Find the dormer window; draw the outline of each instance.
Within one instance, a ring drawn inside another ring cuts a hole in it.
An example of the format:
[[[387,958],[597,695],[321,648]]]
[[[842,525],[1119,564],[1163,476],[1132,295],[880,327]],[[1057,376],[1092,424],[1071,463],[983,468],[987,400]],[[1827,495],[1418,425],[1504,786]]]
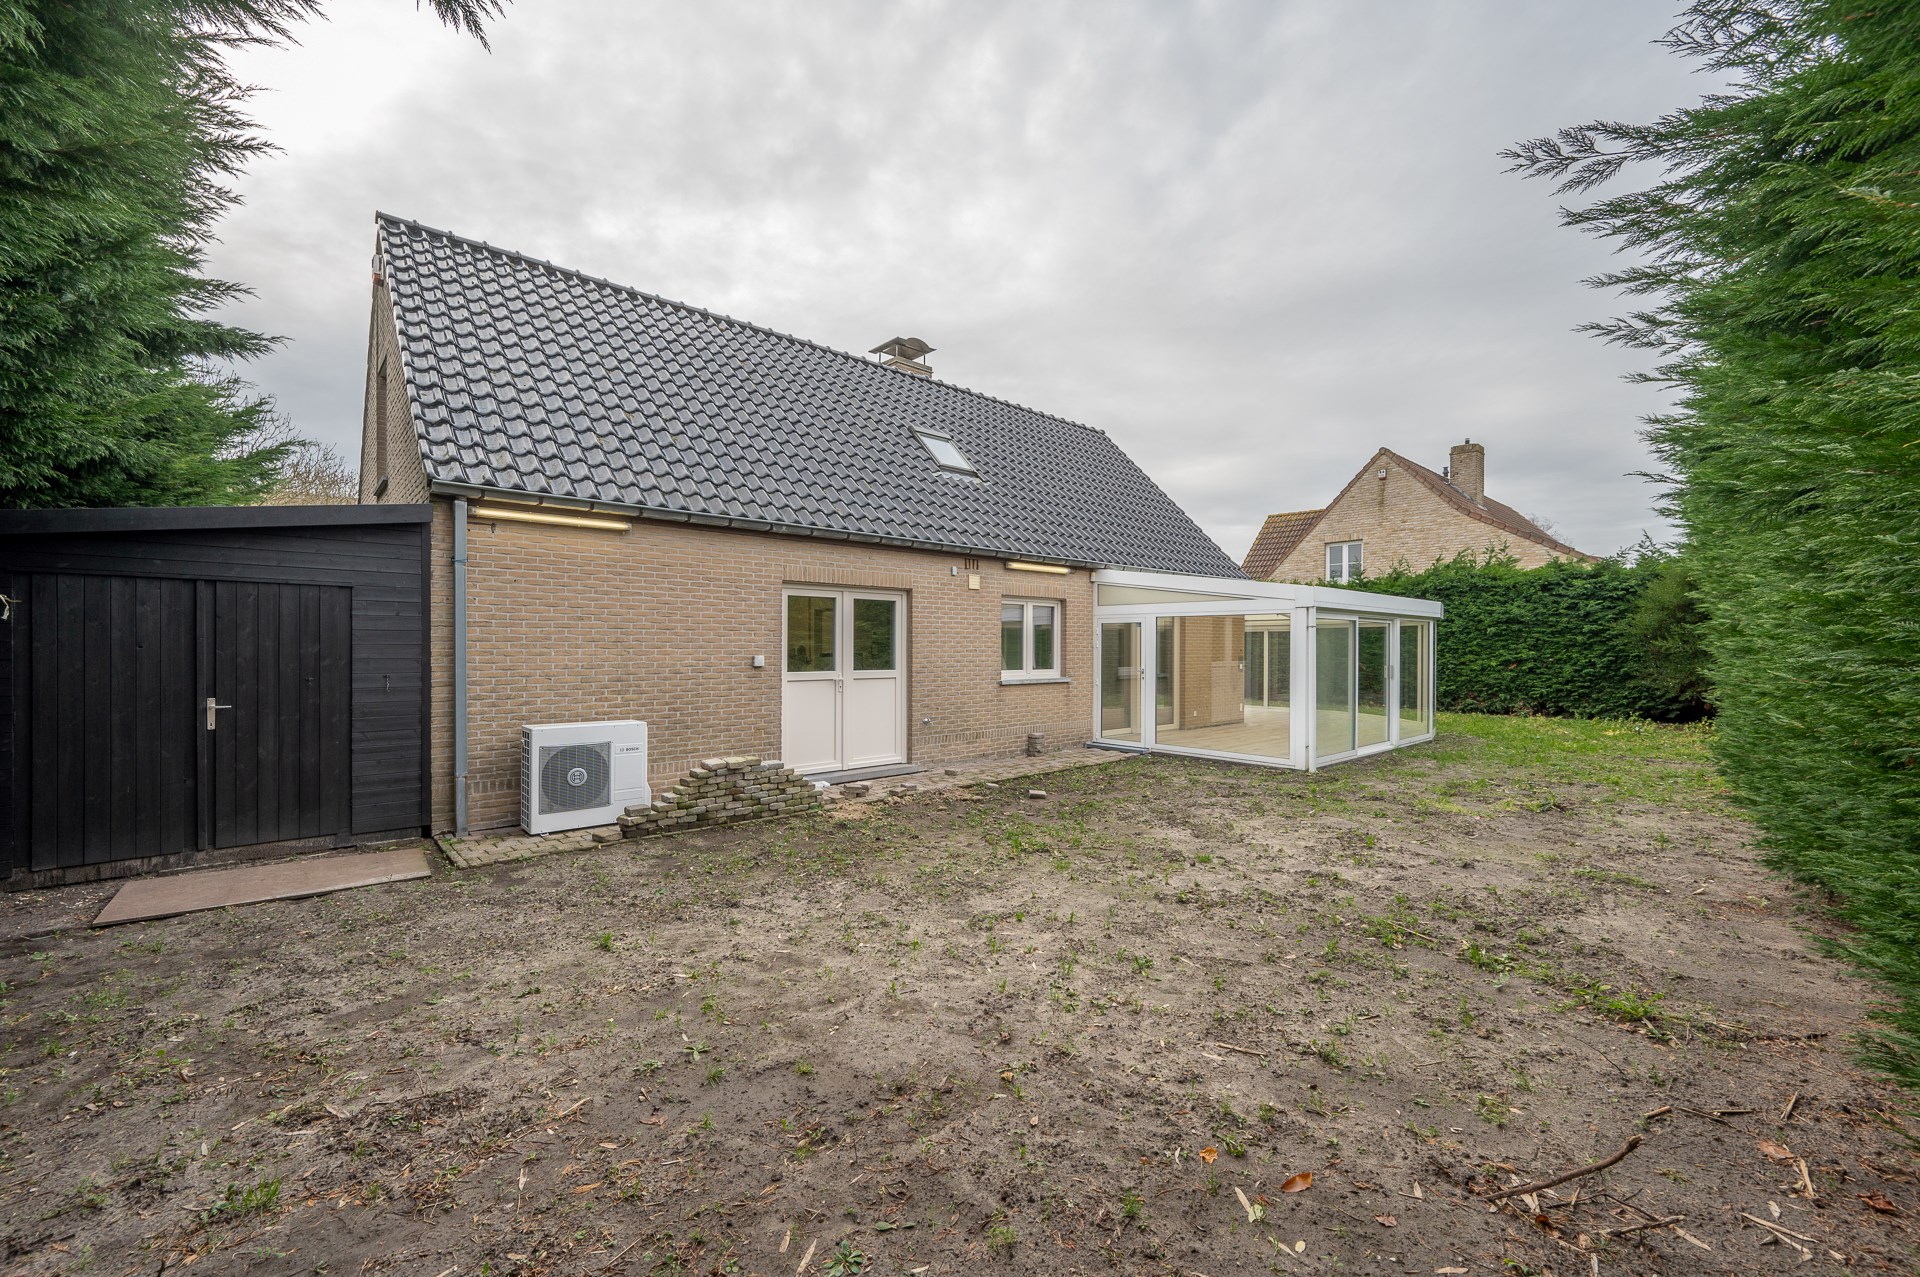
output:
[[[951,438],[943,434],[916,428],[915,435],[940,467],[945,471],[977,477],[977,470]]]

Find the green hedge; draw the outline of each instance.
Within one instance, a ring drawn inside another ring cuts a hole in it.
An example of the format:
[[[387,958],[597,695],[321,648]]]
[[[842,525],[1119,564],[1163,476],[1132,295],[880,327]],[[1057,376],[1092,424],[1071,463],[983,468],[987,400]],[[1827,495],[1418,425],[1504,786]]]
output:
[[[1671,391],[1673,410],[1650,420],[1649,442],[1674,482],[1666,501],[1685,529],[1707,623],[1720,769],[1761,830],[1772,864],[1828,892],[1849,929],[1830,942],[1880,982],[1868,1058],[1920,1088],[1920,468],[1920,0],[1696,0],[1666,42],[1726,87],[1646,124],[1601,122],[1536,139],[1506,153],[1518,167],[1595,198],[1562,214],[1566,224],[1608,239],[1627,264],[1594,282],[1620,288],[1628,314],[1590,327],[1610,340],[1650,354],[1645,379]],[[1630,165],[1646,185],[1617,181]]]
[[[1699,622],[1682,561],[1657,552],[1644,552],[1634,564],[1610,559],[1592,564],[1562,561],[1524,570],[1502,552],[1468,553],[1420,572],[1399,572],[1354,583],[1359,588],[1439,601],[1447,610],[1439,630],[1437,700],[1442,710],[1589,717],[1639,717],[1662,721],[1689,721],[1707,713],[1698,634]]]

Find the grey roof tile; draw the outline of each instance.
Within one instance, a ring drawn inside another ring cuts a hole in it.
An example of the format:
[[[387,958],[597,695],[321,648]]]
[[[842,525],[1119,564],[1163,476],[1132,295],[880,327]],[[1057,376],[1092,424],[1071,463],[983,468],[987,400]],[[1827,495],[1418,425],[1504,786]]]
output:
[[[427,472],[437,482],[561,496],[861,538],[1090,565],[1240,577],[1240,568],[1102,432],[939,381],[914,377],[864,359],[381,214],[378,246],[398,328],[404,374]],[[977,480],[942,471],[911,432],[917,425],[949,434],[978,470]]]

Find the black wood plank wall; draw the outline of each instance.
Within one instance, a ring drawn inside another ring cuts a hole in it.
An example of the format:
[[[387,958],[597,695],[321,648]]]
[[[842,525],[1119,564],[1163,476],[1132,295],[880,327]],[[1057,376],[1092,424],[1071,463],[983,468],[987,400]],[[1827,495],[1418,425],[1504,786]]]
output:
[[[335,831],[361,835],[425,827],[428,517],[425,505],[141,511],[0,511],[0,591],[36,611],[32,627],[0,623],[0,776],[11,819],[0,819],[0,875],[27,867],[29,828],[35,820],[85,821],[88,817],[33,809],[42,782],[106,787],[103,809],[147,811],[151,818],[126,827],[80,828],[73,843],[114,849],[114,858],[166,854],[184,838],[190,848],[193,812],[176,812],[157,781],[166,753],[200,747],[203,715],[185,739],[171,709],[137,714],[96,742],[63,737],[59,718],[97,695],[120,705],[194,706],[193,694],[163,680],[196,677],[191,649],[175,658],[170,644],[193,643],[193,628],[179,629],[179,608],[193,616],[195,592],[211,581],[231,608],[251,608],[248,660],[267,667],[229,672],[256,681],[255,697],[280,696],[279,680],[318,674],[258,659],[279,647],[286,626],[313,660],[350,661],[350,697],[337,733],[349,746],[340,783],[314,792],[315,810],[331,810]],[[285,766],[284,742],[250,741],[272,786],[313,782],[321,773]],[[31,663],[57,662],[60,707],[30,704]],[[278,840],[283,829],[249,826],[245,812],[228,812],[231,830]],[[14,638],[30,631],[41,651],[19,651]],[[84,757],[97,760],[87,779],[68,774]],[[324,596],[351,601],[323,609]]]

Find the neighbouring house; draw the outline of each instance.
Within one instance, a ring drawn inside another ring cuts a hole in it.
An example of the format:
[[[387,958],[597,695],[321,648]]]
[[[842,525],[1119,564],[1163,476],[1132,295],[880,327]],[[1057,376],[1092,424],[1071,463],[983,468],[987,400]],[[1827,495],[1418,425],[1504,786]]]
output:
[[[650,778],[665,783],[711,755],[762,755],[816,778],[1103,741],[1122,748],[1174,747],[1155,727],[1246,733],[1250,629],[1259,639],[1261,740],[1235,752],[1195,736],[1190,747],[1298,767],[1429,733],[1434,605],[1330,591],[1256,585],[1105,433],[937,380],[925,341],[895,337],[864,358],[383,214],[377,219],[360,501],[431,504],[431,821],[437,830],[510,825],[518,816],[523,724],[638,719],[650,724]],[[1313,753],[1314,727],[1288,720],[1288,686],[1312,687],[1313,651],[1355,666],[1325,713],[1348,715],[1347,747]],[[1317,616],[1318,595],[1337,595],[1338,616]]]
[[[1255,580],[1348,582],[1370,571],[1377,575],[1401,564],[1417,570],[1464,552],[1503,548],[1523,566],[1535,567],[1556,559],[1594,559],[1561,542],[1529,518],[1485,494],[1485,446],[1468,441],[1452,447],[1449,466],[1440,473],[1382,447],[1325,508],[1270,515],[1243,561],[1243,570]]]

